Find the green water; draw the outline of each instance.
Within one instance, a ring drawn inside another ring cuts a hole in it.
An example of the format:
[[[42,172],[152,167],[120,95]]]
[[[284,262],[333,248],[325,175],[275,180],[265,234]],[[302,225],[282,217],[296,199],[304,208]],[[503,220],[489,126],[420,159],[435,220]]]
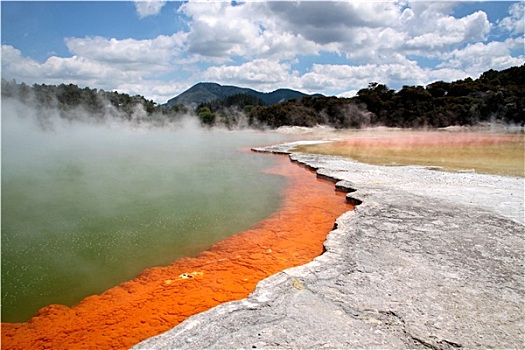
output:
[[[275,143],[283,140],[283,136],[269,133],[210,131],[188,128],[174,130],[141,128],[119,125],[64,124],[44,132],[27,119],[21,119],[2,113],[2,276],[2,322],[25,322],[40,308],[53,303],[73,305],[88,295],[96,294],[131,278],[148,267],[166,265],[180,257],[193,255],[225,237],[248,228],[277,209],[280,201],[279,193],[285,179],[260,172],[270,167],[275,159],[271,156],[238,151],[242,147]]]

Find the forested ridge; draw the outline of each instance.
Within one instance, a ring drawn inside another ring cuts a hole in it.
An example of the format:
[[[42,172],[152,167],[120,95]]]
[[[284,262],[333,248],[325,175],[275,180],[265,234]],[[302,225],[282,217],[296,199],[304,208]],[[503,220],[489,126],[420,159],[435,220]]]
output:
[[[180,104],[171,106],[158,104],[139,95],[133,96],[121,93],[79,87],[73,84],[48,85],[40,84],[29,85],[2,79],[2,97],[14,99],[33,106],[43,113],[53,110],[59,112],[60,118],[71,119],[89,118],[101,121],[110,117],[138,122],[147,122],[159,125],[190,115],[198,117],[203,125],[210,126],[269,128],[284,126],[305,126],[326,125],[338,128],[357,128],[365,126],[410,127],[444,127],[454,125],[474,125],[485,122],[495,122],[525,126],[525,65],[500,71],[489,70],[476,79],[469,78],[452,82],[437,81],[426,86],[404,86],[397,92],[383,84],[374,82],[359,91],[355,97],[345,98],[318,96],[308,96],[279,103],[267,105],[258,97],[242,93],[200,104],[195,110]]]
[[[490,70],[474,80],[470,78],[449,83],[440,81],[425,86],[405,86],[397,92],[380,83],[370,83],[368,87],[358,91],[357,96],[350,98],[322,97],[305,97],[300,100],[292,100],[271,106],[257,107],[251,111],[249,118],[252,123],[262,123],[274,128],[285,125],[312,126],[317,124],[328,125],[338,128],[358,128],[364,126],[413,127],[444,127],[454,125],[475,125],[482,122],[498,122],[523,126],[525,122],[525,65],[500,71]]]

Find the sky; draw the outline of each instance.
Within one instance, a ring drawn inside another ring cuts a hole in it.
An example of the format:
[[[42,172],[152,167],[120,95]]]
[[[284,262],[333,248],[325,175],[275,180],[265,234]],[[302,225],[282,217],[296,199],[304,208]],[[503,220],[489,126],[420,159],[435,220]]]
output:
[[[223,85],[233,85],[269,92],[279,88],[291,88],[307,93],[318,93],[345,97],[352,96],[373,81],[397,90],[404,85],[426,85],[435,81],[452,81],[469,77],[475,78],[488,69],[500,70],[525,64],[524,23],[524,1],[458,1],[300,1],[149,1],[39,1],[3,1],[1,5],[1,74],[3,78],[29,84],[76,84],[80,86],[142,95],[161,104],[199,82],[216,82]]]

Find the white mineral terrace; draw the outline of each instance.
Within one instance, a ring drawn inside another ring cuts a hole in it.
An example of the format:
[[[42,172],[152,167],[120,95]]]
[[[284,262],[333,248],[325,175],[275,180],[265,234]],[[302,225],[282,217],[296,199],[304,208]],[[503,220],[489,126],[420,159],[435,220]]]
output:
[[[446,173],[417,166],[389,167],[362,164],[338,157],[292,154],[293,159],[316,169],[320,175],[334,179],[338,186],[351,191],[348,196],[362,203],[356,209],[339,217],[325,244],[326,252],[308,264],[283,271],[260,282],[256,290],[246,299],[221,305],[208,311],[191,317],[172,330],[138,344],[136,349],[314,348],[334,348],[343,349],[427,348],[432,349],[475,348],[517,349],[524,347],[523,331],[525,327],[524,314],[524,179],[471,173]],[[294,145],[288,144],[258,150],[285,153]]]

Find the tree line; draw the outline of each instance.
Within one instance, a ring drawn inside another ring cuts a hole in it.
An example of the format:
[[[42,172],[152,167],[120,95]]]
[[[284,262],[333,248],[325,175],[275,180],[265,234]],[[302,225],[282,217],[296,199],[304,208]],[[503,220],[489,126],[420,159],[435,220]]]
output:
[[[490,70],[484,73],[476,80],[469,78],[449,83],[441,81],[435,82],[424,87],[420,86],[404,86],[398,93],[389,89],[384,85],[373,83],[366,89],[361,89],[353,100],[357,103],[363,103],[373,115],[372,123],[388,126],[411,127],[444,127],[452,125],[473,125],[483,122],[497,121],[508,124],[518,124],[523,126],[525,122],[525,65],[500,71]]]
[[[374,82],[359,91],[355,97],[349,98],[310,96],[270,105],[266,105],[260,98],[245,94],[239,94],[202,104],[192,111],[182,105],[168,106],[158,104],[139,95],[133,96],[125,94],[62,84],[56,86],[43,84],[30,86],[2,79],[2,96],[16,98],[23,102],[31,103],[41,109],[58,109],[62,118],[75,119],[79,109],[89,114],[91,118],[103,119],[110,115],[122,119],[155,123],[160,125],[189,114],[197,117],[204,126],[221,126],[229,128],[277,128],[281,126],[306,126],[325,125],[337,128],[359,128],[365,126],[412,127],[445,127],[453,125],[474,125],[485,122],[496,122],[525,126],[525,65],[500,71],[489,70],[476,79],[469,78],[452,82],[437,81],[426,86],[404,86],[397,92],[383,84]]]
[[[229,129],[241,127],[255,127],[254,123],[249,123],[247,117],[253,110],[257,106],[264,106],[265,104],[263,100],[257,97],[247,94],[239,93],[227,97],[223,99],[219,99],[209,102],[200,104],[196,109],[196,113],[203,125],[213,126],[217,125],[229,128]]]
[[[356,96],[352,98],[320,97],[304,97],[300,100],[292,100],[272,106],[258,106],[249,113],[249,123],[262,123],[274,128],[285,125],[312,126],[319,124],[340,128],[357,128],[365,126],[412,127],[445,127],[453,125],[474,125],[484,122],[498,122],[525,126],[525,65],[500,71],[490,70],[474,80],[469,78],[449,83],[440,81],[425,86],[404,86],[398,91],[390,89],[385,84],[372,83],[366,88],[359,90]]]
[[[403,86],[398,92],[374,81],[366,88],[359,90],[356,96],[351,98],[343,98],[320,96],[310,96],[270,105],[266,105],[261,101],[250,96],[241,94],[197,106],[196,112],[204,125],[237,125],[241,119],[250,127],[264,127],[277,128],[281,126],[305,126],[326,125],[338,128],[358,128],[366,126],[383,126],[404,128],[462,126],[474,125],[485,122],[495,122],[525,126],[525,65],[500,71],[490,70],[484,73],[477,79],[468,78],[452,82],[437,81],[426,86]]]
[[[24,83],[18,83],[14,80],[8,81],[2,78],[1,83],[2,98],[12,98],[34,108],[43,115],[56,111],[61,118],[71,120],[79,119],[93,121],[102,121],[111,118],[136,122],[140,123],[145,122],[160,125],[179,119],[188,113],[188,109],[184,105],[167,106],[158,104],[140,95],[131,96],[127,94],[88,88],[81,88],[74,84],[63,84],[57,85],[35,84],[31,86]]]

